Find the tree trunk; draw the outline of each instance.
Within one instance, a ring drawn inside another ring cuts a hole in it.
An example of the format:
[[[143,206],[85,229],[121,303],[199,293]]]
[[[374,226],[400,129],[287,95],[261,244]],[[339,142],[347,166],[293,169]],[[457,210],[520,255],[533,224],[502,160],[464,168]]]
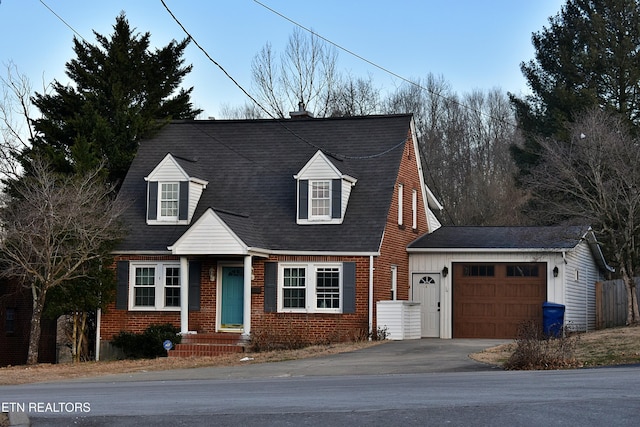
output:
[[[627,316],[626,325],[635,325],[639,323],[640,319],[638,311],[637,290],[635,284],[634,278],[629,275],[627,269],[623,266],[621,269],[622,277],[625,287],[627,298]]]
[[[41,332],[41,319],[45,301],[45,292],[41,292],[37,297],[34,293],[33,307],[33,311],[31,320],[28,351],[26,365],[34,365],[38,363],[39,347]]]

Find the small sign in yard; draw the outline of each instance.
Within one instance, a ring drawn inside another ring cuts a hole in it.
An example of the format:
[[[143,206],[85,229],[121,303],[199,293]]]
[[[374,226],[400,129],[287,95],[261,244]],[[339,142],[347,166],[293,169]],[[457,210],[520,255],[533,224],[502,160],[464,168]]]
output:
[[[168,351],[172,349],[173,345],[173,343],[169,340],[165,340],[163,343],[163,345],[164,349]]]

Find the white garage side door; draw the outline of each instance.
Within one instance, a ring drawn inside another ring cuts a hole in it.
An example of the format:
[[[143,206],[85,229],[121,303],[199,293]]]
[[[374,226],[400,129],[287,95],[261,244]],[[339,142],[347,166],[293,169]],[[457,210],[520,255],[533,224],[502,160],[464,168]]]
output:
[[[432,274],[414,273],[412,279],[412,300],[421,303],[421,337],[440,337],[440,274]]]

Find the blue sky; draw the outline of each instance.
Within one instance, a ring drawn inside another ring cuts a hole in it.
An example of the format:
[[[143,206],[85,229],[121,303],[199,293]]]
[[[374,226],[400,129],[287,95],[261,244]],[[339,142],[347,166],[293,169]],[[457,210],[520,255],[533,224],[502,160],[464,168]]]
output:
[[[565,0],[397,0],[393,1],[327,0],[313,2],[276,0],[260,0],[260,2],[374,63],[408,79],[423,77],[430,73],[443,76],[457,93],[496,88],[520,94],[528,92],[519,68],[520,62],[532,59],[531,34],[546,25],[549,17],[558,13]],[[0,60],[4,74],[4,64],[11,61],[30,79],[35,90],[41,91],[44,84],[54,79],[68,83],[63,64],[74,57],[72,46],[73,31],[44,6],[42,1],[90,43],[96,42],[92,30],[106,36],[110,35],[117,15],[124,10],[131,25],[141,33],[150,31],[153,46],[162,47],[173,39],[181,40],[186,36],[158,0],[0,0]],[[251,89],[250,68],[252,58],[268,41],[277,52],[283,51],[294,25],[252,0],[164,0],[167,5],[198,42],[245,88]],[[240,90],[191,43],[185,54],[185,61],[195,66],[184,85],[194,86],[193,101],[196,106],[205,110],[204,116],[217,116],[223,105],[240,106],[247,100]],[[339,51],[339,70],[357,77],[372,75],[375,85],[391,90],[402,83],[398,78],[391,76],[343,51]]]

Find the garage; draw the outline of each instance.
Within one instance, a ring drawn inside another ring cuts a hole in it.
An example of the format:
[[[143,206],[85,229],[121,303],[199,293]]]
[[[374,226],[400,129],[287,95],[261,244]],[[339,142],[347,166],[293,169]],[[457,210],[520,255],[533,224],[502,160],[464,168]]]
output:
[[[542,322],[541,306],[546,299],[546,263],[513,263],[505,264],[453,263],[453,338],[515,338],[520,325],[524,322],[530,320]]]
[[[589,226],[529,226],[525,227],[461,226],[445,226],[419,237],[406,248],[409,255],[410,289],[409,296],[412,301],[420,302],[422,321],[421,337],[460,338],[485,338],[516,339],[519,326],[526,320],[542,320],[542,306],[545,301],[565,306],[564,323],[579,331],[595,330],[595,284],[613,270],[607,264],[594,233]],[[433,279],[430,283],[429,292],[425,292],[425,279]]]

